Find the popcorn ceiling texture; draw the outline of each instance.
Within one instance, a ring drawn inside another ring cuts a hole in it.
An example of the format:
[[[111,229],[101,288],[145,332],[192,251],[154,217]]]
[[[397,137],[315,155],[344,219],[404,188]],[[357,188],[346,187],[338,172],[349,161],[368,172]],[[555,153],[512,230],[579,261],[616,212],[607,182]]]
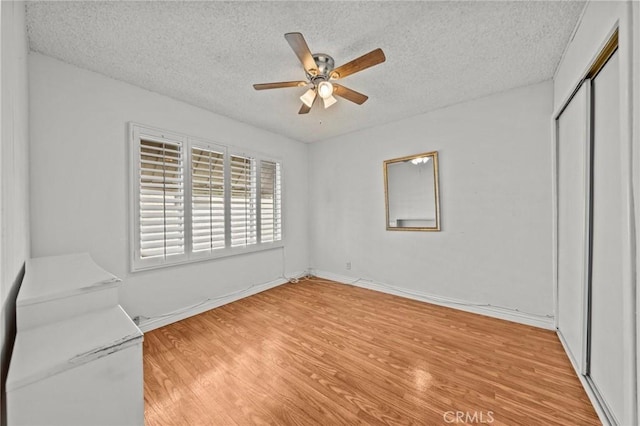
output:
[[[31,50],[183,101],[225,116],[305,142],[319,141],[349,132],[404,118],[493,93],[551,79],[585,2],[531,2],[525,1],[503,2],[267,2],[87,2],[27,2],[28,33]],[[377,47],[384,49],[387,62],[341,80],[341,84],[368,95],[370,99],[360,107],[343,99],[325,111],[317,103],[307,116],[297,115],[304,88],[290,88],[257,92],[251,84],[304,79],[304,70],[282,35],[295,31],[302,32],[312,52],[332,55],[337,67]]]

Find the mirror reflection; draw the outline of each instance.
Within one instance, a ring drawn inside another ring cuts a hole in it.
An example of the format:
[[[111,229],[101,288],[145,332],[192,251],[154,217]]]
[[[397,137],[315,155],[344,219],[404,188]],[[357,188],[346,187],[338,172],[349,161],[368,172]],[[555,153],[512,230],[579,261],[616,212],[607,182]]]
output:
[[[439,214],[438,167],[437,151],[384,161],[387,230],[440,231]]]

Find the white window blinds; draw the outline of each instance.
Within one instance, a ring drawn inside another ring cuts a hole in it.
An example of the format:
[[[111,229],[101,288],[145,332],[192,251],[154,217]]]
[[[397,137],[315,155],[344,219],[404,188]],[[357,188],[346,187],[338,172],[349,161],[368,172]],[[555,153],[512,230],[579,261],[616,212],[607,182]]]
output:
[[[184,199],[183,154],[181,143],[160,142],[140,139],[139,162],[139,251],[141,259],[154,258],[166,258],[170,256],[184,254],[185,250],[184,219]]]
[[[260,168],[260,206],[261,242],[271,242],[281,240],[281,168],[279,163],[270,161],[262,160]]]
[[[130,237],[131,270],[136,271],[283,247],[282,228],[282,215],[281,162],[258,153],[248,153],[213,142],[176,133],[130,123],[131,148]]]
[[[198,148],[192,148],[191,155],[192,219],[192,243],[194,252],[208,251],[225,248],[225,215],[224,188],[224,153]]]
[[[256,172],[255,159],[241,156],[232,155],[230,158],[230,187],[231,247],[239,247],[256,244],[257,240],[256,193]]]

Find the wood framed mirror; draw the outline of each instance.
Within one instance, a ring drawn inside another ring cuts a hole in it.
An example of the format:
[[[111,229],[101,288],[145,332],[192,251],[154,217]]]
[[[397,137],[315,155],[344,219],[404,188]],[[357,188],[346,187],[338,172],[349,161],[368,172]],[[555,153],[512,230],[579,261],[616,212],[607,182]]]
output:
[[[440,211],[438,173],[438,151],[433,151],[384,161],[383,167],[384,175],[386,216],[386,229],[404,231],[440,231]]]

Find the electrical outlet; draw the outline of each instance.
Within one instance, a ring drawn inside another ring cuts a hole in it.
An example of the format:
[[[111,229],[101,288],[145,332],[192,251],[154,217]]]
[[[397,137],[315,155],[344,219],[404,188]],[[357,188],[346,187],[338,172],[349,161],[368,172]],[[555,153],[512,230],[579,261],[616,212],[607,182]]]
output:
[[[346,268],[347,270],[351,270],[352,265],[351,262],[347,262],[346,264]]]

